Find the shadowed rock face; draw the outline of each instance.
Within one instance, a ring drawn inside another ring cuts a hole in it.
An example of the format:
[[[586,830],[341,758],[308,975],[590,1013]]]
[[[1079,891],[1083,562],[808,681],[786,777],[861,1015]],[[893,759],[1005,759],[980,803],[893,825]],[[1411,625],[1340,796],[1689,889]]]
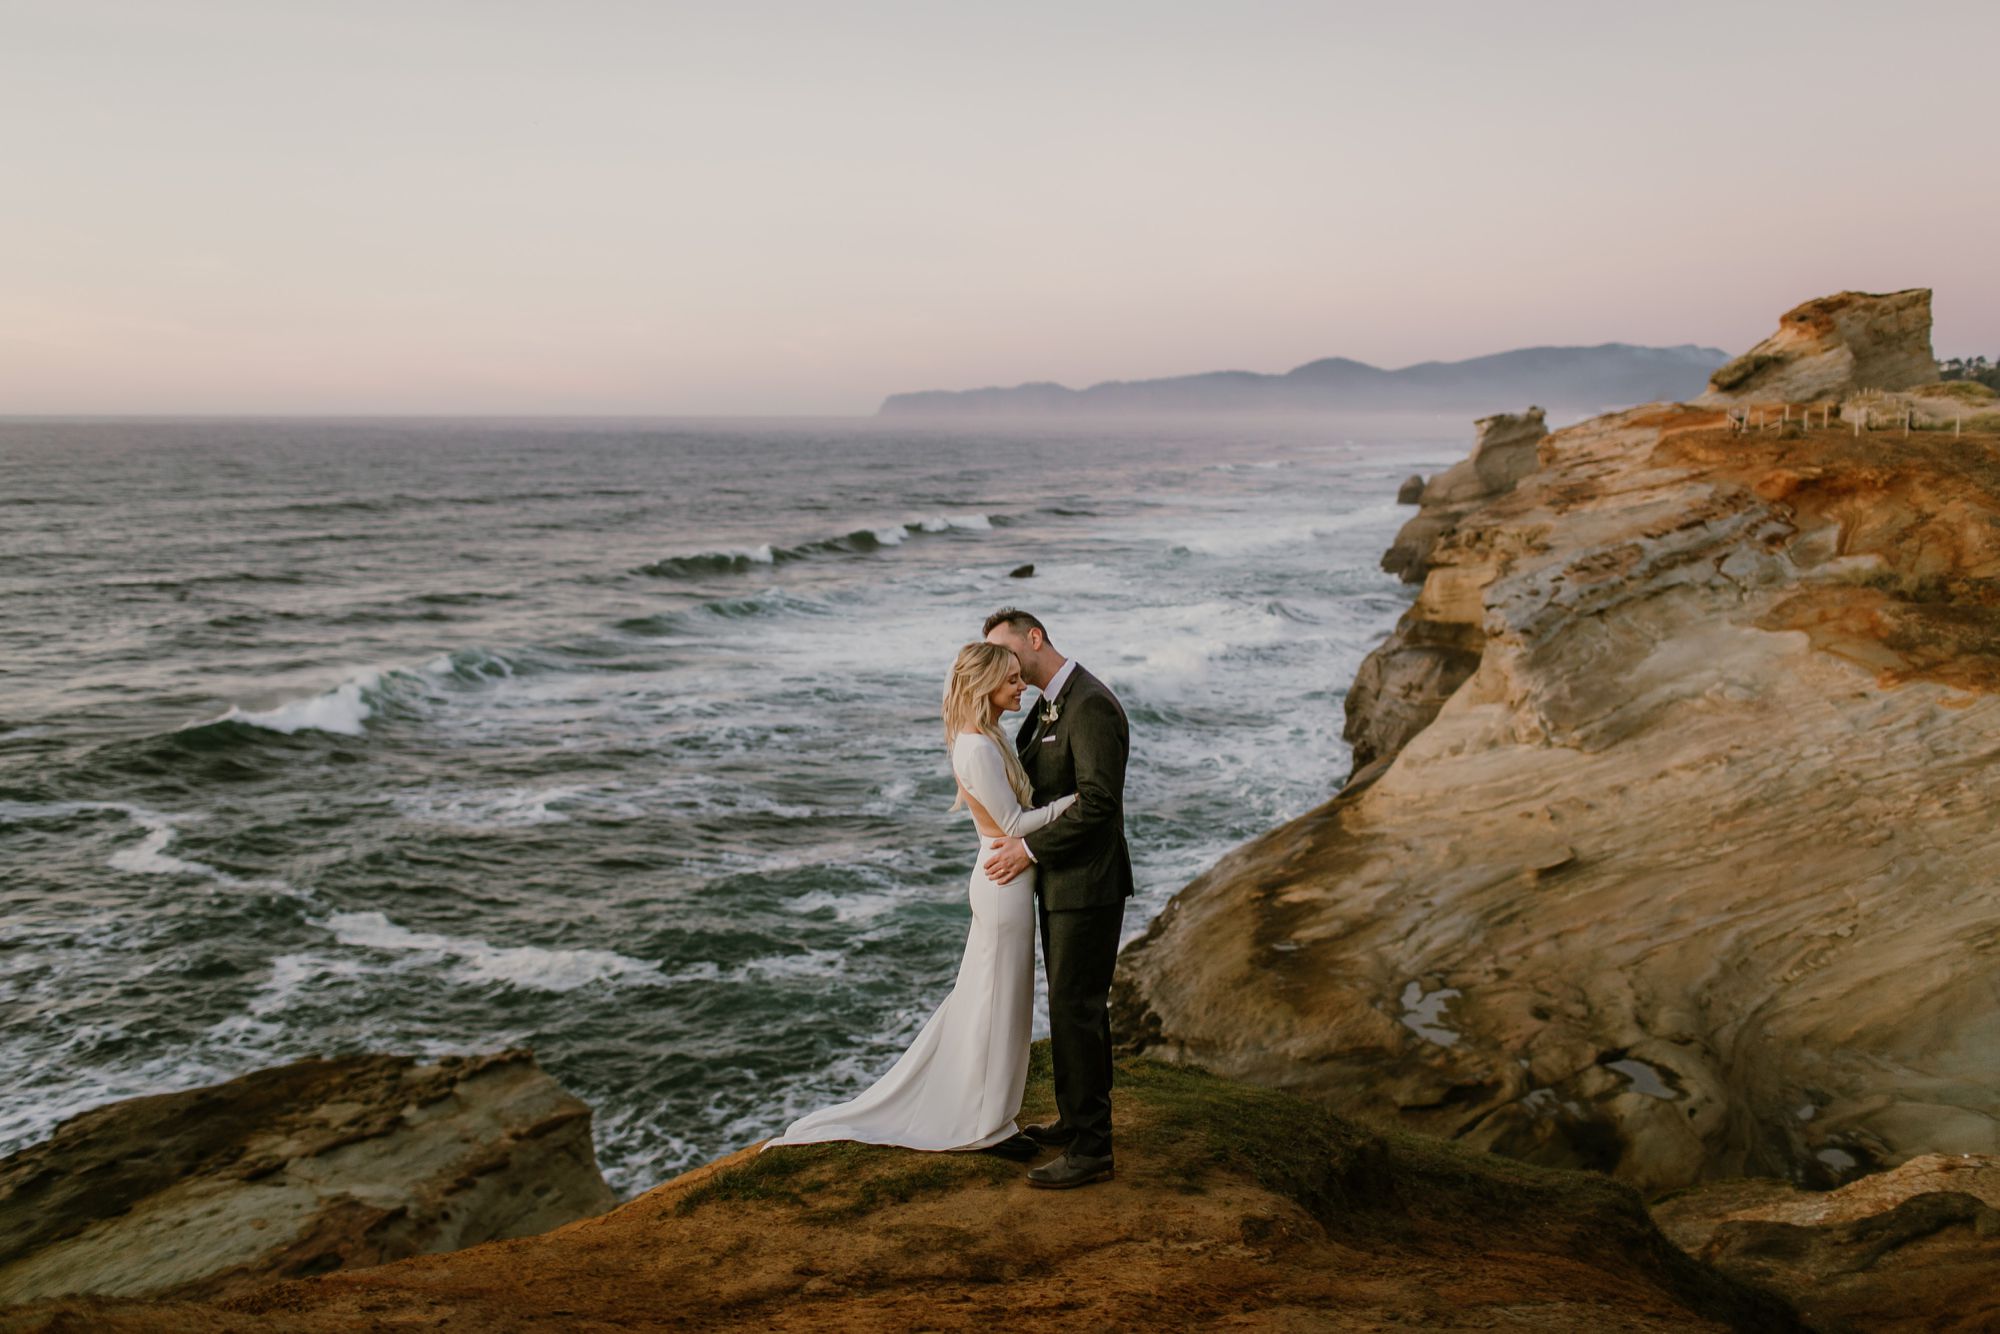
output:
[[[317,1273],[539,1232],[610,1208],[616,1200],[595,1166],[588,1108],[555,1084],[524,1051],[420,1065],[410,1058],[373,1056],[299,1062],[198,1090],[116,1102],[65,1122],[48,1141],[0,1160],[0,1303],[68,1293],[214,1295],[274,1276]]]
[[[1434,710],[1383,724],[1379,757],[1332,802],[1238,850],[1184,890],[1121,959],[1115,1024],[1130,1047],[1322,1096],[1338,1108],[1541,1162],[1601,1168],[1650,1192],[1732,1174],[1774,1174],[1821,1186],[1922,1152],[2000,1152],[2000,1010],[1991,981],[2000,955],[2000,885],[1991,870],[2000,763],[2000,436],[1853,437],[1841,429],[1734,434],[1717,411],[1651,406],[1581,424],[1544,439],[1536,472],[1462,516],[1435,547],[1422,595],[1382,654],[1451,646],[1477,664]]]
[[[1931,290],[1911,289],[1884,295],[1848,292],[1806,302],[1783,315],[1778,332],[1717,370],[1699,404],[1717,406],[1740,403],[1799,403],[1838,400],[1854,389],[1902,390],[1937,382],[1938,374],[1930,343]]]
[[[2000,1329],[2000,1159],[1987,1155],[1926,1155],[1828,1193],[1803,1192],[1774,1181],[1729,1181],[1685,1192],[1654,1207],[1653,1215],[1676,1244],[1740,1278],[1791,1297],[1812,1328],[1831,1334]]]

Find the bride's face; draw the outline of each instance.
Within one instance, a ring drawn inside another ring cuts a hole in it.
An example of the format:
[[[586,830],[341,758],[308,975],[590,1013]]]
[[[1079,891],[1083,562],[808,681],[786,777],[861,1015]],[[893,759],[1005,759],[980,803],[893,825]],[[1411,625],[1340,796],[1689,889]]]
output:
[[[996,715],[1018,709],[1024,692],[1025,682],[1017,660],[1005,681],[988,698]]]

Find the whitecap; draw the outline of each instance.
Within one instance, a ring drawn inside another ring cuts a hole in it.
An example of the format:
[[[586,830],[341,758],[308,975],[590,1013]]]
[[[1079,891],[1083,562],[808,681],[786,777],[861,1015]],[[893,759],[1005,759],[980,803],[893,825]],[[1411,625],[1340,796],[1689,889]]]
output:
[[[973,531],[990,531],[993,527],[991,517],[985,514],[974,513],[957,515],[936,515],[914,522],[910,527],[926,533],[940,533],[952,530]]]
[[[732,971],[732,980],[744,980],[752,977],[767,980],[789,980],[832,977],[844,973],[847,966],[847,956],[843,951],[810,949],[799,953],[768,956],[748,961]]]
[[[786,906],[791,911],[802,915],[831,910],[836,921],[844,924],[874,920],[903,906],[910,901],[908,896],[885,892],[837,893],[826,890],[814,890],[789,901]]]
[[[411,820],[470,829],[509,828],[568,822],[571,817],[550,806],[584,797],[588,788],[554,786],[541,788],[523,787],[482,791],[422,789],[395,793],[390,800],[399,813]]]
[[[321,694],[287,702],[266,710],[246,710],[233,705],[223,714],[187,726],[203,727],[225,722],[235,722],[287,734],[310,730],[356,736],[363,735],[363,724],[374,712],[365,693],[380,686],[381,670],[369,669]]]
[[[500,947],[479,939],[410,930],[394,922],[378,911],[335,913],[324,924],[340,943],[361,948],[457,959],[456,976],[468,984],[497,982],[536,990],[565,992],[600,981],[617,980],[653,985],[663,980],[658,964],[609,951],[589,949],[551,949],[535,946]]]
[[[311,897],[308,893],[275,878],[243,879],[202,862],[175,857],[165,851],[180,831],[175,820],[200,820],[201,814],[172,816],[128,803],[103,801],[68,801],[33,803],[0,801],[0,821],[21,821],[65,815],[85,811],[106,810],[120,813],[147,832],[137,844],[117,849],[107,861],[111,868],[133,874],[154,875],[196,875],[230,888],[267,890],[291,897]]]

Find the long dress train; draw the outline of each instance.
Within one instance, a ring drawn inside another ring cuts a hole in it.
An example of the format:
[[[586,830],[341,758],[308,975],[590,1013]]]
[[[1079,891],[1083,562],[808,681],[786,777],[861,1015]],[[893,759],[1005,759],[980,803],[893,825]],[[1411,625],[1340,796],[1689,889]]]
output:
[[[1035,916],[1033,867],[1005,886],[990,881],[981,865],[990,844],[983,836],[976,846],[969,886],[972,921],[954,987],[898,1060],[876,1083],[852,1100],[810,1112],[763,1146],[847,1140],[933,1150],[974,1150],[998,1143],[1019,1132],[1015,1120],[1024,1096],[1033,1006]],[[990,737],[969,731],[955,738],[950,757],[959,782],[1008,836],[1019,836],[1044,827],[1077,800],[1072,794],[1044,807],[1023,810],[1007,781],[1003,758]]]

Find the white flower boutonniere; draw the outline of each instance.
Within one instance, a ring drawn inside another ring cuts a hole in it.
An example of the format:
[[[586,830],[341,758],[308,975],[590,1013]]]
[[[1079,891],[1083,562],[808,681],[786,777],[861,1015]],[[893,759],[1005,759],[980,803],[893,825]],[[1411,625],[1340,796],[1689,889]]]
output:
[[[1052,725],[1058,721],[1060,716],[1060,707],[1058,702],[1054,700],[1044,700],[1040,715],[1042,724],[1046,727]]]

